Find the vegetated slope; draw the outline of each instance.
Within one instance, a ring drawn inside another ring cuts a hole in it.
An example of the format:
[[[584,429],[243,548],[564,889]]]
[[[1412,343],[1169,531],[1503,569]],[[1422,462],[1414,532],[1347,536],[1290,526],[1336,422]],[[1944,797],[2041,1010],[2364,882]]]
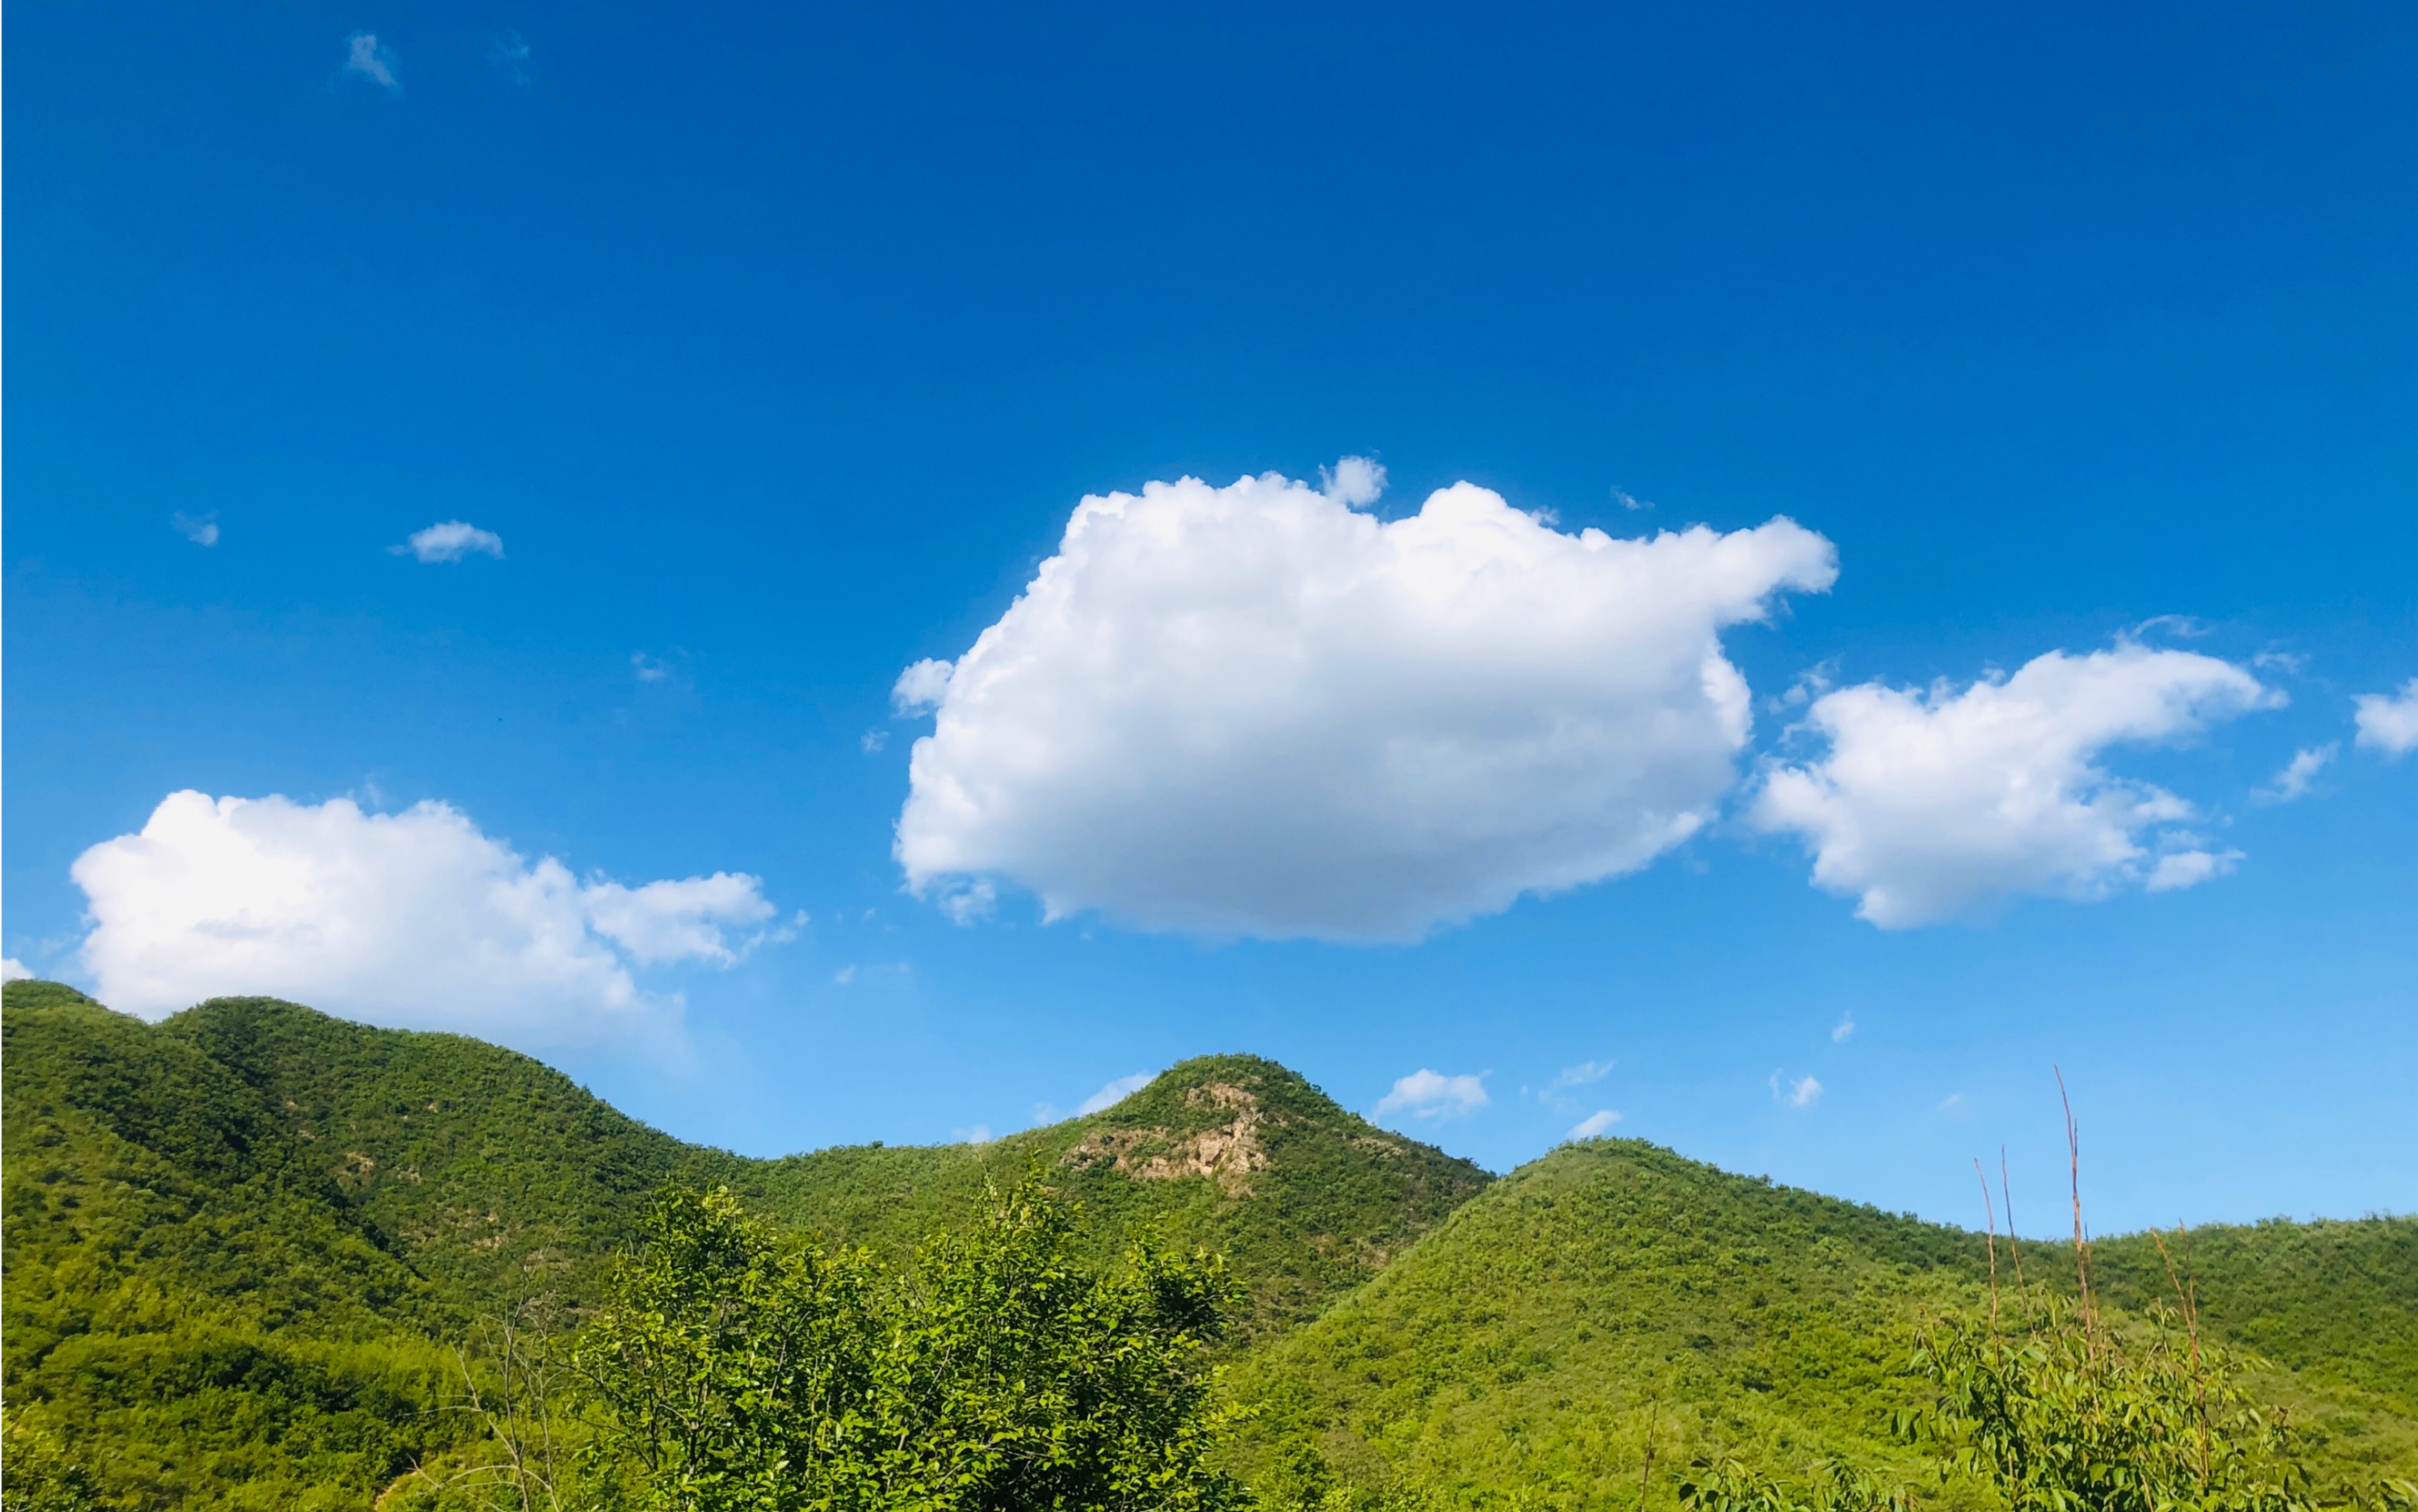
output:
[[[531,1291],[555,1291],[574,1303],[590,1295],[611,1256],[634,1242],[646,1198],[669,1181],[703,1184],[738,1181],[753,1162],[687,1144],[619,1113],[559,1073],[526,1056],[465,1036],[377,1030],[272,999],[216,999],[166,1020],[152,1032],[161,1040],[191,1046],[238,1077],[277,1113],[291,1147],[342,1193],[351,1213],[466,1311],[498,1308]]]
[[[358,1507],[418,1455],[451,1437],[447,1425],[425,1415],[449,1362],[430,1338],[459,1326],[441,1298],[350,1213],[335,1185],[255,1089],[193,1047],[50,984],[8,984],[5,1030],[5,1229],[6,1392],[12,1419],[62,1439],[123,1506]]]
[[[1252,1297],[1245,1333],[1264,1333],[1300,1321],[1367,1277],[1485,1184],[1489,1177],[1474,1165],[1366,1123],[1283,1066],[1254,1056],[1216,1056],[1186,1061],[1104,1112],[976,1147],[901,1150],[858,1147],[791,1157],[750,1174],[746,1185],[772,1213],[840,1240],[896,1248],[969,1209],[987,1181],[1005,1183],[1034,1163],[1080,1203],[1096,1243],[1114,1246],[1151,1232],[1170,1244],[1223,1252]]]
[[[1602,1140],[1567,1146],[1497,1182],[1364,1288],[1250,1358],[1236,1387],[1271,1402],[1242,1459],[1264,1476],[1312,1443],[1340,1474],[1370,1481],[1406,1479],[1460,1490],[1540,1495],[1566,1506],[1637,1505],[1651,1443],[1660,1476],[1694,1459],[1733,1456],[1801,1477],[1817,1456],[1843,1456],[1927,1486],[1932,1470],[1890,1439],[1889,1412],[1921,1399],[1921,1386],[1904,1373],[1918,1323],[1945,1310],[1986,1304],[1983,1237],[1718,1171],[1643,1142]],[[2320,1469],[2342,1476],[2418,1466],[2418,1424],[2374,1397],[2349,1399],[2321,1381],[2286,1376],[2268,1385],[2318,1417]],[[1956,1483],[1932,1488],[1951,1506],[1986,1503],[1981,1487]],[[2002,1253],[2001,1305],[2017,1308],[2010,1259]]]
[[[148,1027],[51,984],[6,987],[6,1385],[13,1418],[57,1434],[123,1507],[355,1507],[457,1424],[440,1413],[455,1343],[478,1316],[538,1291],[577,1306],[635,1234],[645,1197],[665,1182],[726,1183],[789,1226],[897,1254],[1035,1163],[1083,1203],[1095,1244],[1111,1247],[1144,1234],[1225,1251],[1252,1296],[1235,1386],[1272,1403],[1242,1458],[1256,1474],[1290,1474],[1290,1445],[1314,1439],[1346,1473],[1632,1506],[1650,1442],[1659,1497],[1690,1457],[1727,1450],[1795,1469],[1818,1450],[1916,1469],[1884,1436],[1886,1409],[1916,1394],[1900,1373],[1918,1318],[1984,1298],[1982,1238],[1725,1174],[1633,1141],[1569,1146],[1492,1186],[1477,1168],[1364,1123],[1280,1065],[1241,1055],[1186,1061],[1110,1110],[977,1147],[851,1147],[762,1162],[689,1145],[623,1117],[540,1062],[468,1038],[374,1030],[270,1000],[222,1000]],[[2208,1328],[2295,1368],[2261,1383],[2318,1428],[2324,1464],[2342,1472],[2418,1466],[2418,1223],[2407,1219],[2198,1230],[2175,1253],[2192,1273]],[[2144,1236],[2097,1245],[2100,1293],[2132,1306],[2163,1291],[2165,1271]],[[2071,1251],[2026,1245],[2030,1283],[2072,1289]]]
[[[625,1118],[539,1061],[465,1037],[375,1030],[268,999],[218,1000],[152,1027],[52,983],[6,986],[6,1389],[12,1418],[57,1438],[123,1507],[365,1508],[378,1488],[462,1428],[440,1411],[455,1368],[451,1350],[482,1317],[543,1293],[576,1316],[614,1254],[635,1243],[646,1199],[665,1183],[727,1183],[761,1209],[799,1228],[900,1252],[1036,1162],[1083,1201],[1103,1246],[1155,1231],[1171,1243],[1226,1250],[1254,1300],[1246,1334],[1309,1315],[1484,1184],[1477,1168],[1364,1124],[1279,1066],[1244,1057],[1188,1061],[1119,1108],[984,1147],[839,1149],[767,1163],[689,1145]]]
[[[2172,1300],[2167,1258],[2191,1280],[2206,1325],[2237,1344],[2311,1378],[2380,1394],[2406,1414],[2418,1418],[2418,1216],[2372,1216],[2356,1220],[2301,1223],[2279,1219],[2245,1226],[2217,1226],[2165,1233],[2165,1258],[2148,1233],[2099,1241],[2092,1245],[2092,1273],[2098,1291],[2121,1306],[2136,1306],[2151,1299]]]
[[[1487,1181],[1477,1167],[1366,1124],[1278,1064],[1246,1056],[1186,1061],[1111,1109],[981,1146],[842,1147],[763,1162],[687,1144],[625,1117],[548,1067],[519,1054],[460,1036],[373,1029],[271,999],[215,1000],[167,1020],[157,1032],[191,1045],[237,1074],[276,1108],[361,1220],[464,1307],[491,1309],[535,1290],[578,1304],[591,1296],[603,1264],[634,1241],[645,1199],[664,1184],[728,1184],[765,1213],[801,1230],[901,1254],[939,1226],[957,1222],[983,1199],[987,1183],[1009,1183],[1036,1162],[1084,1204],[1096,1242],[1114,1246],[1153,1230],[1169,1243],[1223,1250],[1253,1295],[1255,1322],[1295,1321],[1362,1278]]]

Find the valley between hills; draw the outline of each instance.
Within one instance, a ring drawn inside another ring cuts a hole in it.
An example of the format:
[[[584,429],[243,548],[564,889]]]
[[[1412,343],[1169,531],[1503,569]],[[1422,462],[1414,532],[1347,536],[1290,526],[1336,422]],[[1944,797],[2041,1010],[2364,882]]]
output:
[[[1108,1110],[975,1146],[838,1148],[763,1161],[687,1144],[625,1117],[535,1060],[465,1037],[372,1029],[270,999],[218,1000],[148,1025],[52,983],[5,987],[5,1386],[11,1450],[70,1460],[108,1508],[355,1509],[412,1507],[409,1470],[461,1449],[456,1346],[535,1297],[561,1321],[592,1305],[659,1188],[725,1186],[788,1230],[898,1257],[1031,1169],[1080,1206],[1085,1244],[1107,1255],[1145,1231],[1224,1255],[1245,1295],[1223,1353],[1222,1392],[1254,1410],[1231,1449],[1233,1470],[1268,1506],[1302,1506],[1334,1485],[1416,1484],[1457,1504],[1571,1508],[1669,1507],[1674,1468],[1723,1457],[1783,1471],[1828,1459],[1871,1466],[1912,1485],[1928,1474],[1889,1427],[1922,1392],[1905,1364],[1925,1320],[2076,1286],[2070,1247],[1997,1240],[1720,1170],[1636,1139],[1578,1141],[1501,1177],[1354,1116],[1282,1065],[1240,1054],[1185,1061]],[[2260,1356],[2253,1389],[2304,1430],[2311,1467],[2330,1486],[2418,1475],[2418,1218],[2216,1227],[2168,1238],[2211,1338]],[[2138,1313],[2174,1286],[2152,1235],[2097,1241],[2090,1274],[2104,1304]],[[1945,1507],[1994,1505],[1986,1486],[1931,1475],[1922,1494]]]

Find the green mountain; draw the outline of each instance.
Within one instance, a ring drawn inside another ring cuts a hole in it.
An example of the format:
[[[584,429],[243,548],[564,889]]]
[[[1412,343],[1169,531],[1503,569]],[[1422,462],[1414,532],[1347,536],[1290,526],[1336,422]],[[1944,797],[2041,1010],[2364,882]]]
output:
[[[1225,1251],[1252,1297],[1245,1336],[1280,1331],[1371,1274],[1486,1182],[1477,1167],[1366,1124],[1282,1067],[1247,1056],[1187,1061],[1113,1109],[981,1147],[837,1149],[767,1163],[685,1144],[623,1117],[536,1061],[464,1037],[374,1030],[269,999],[219,1000],[149,1027],[54,984],[10,983],[5,992],[5,1382],[12,1417],[68,1444],[128,1506],[351,1507],[462,1432],[462,1424],[435,1413],[454,1365],[449,1349],[481,1318],[541,1292],[573,1311],[591,1298],[609,1258],[631,1244],[645,1199],[666,1182],[726,1184],[795,1229],[899,1252],[1037,1160],[1083,1202],[1096,1244],[1112,1246],[1145,1230]]]
[[[1982,1238],[1736,1176],[1630,1140],[1569,1145],[1504,1179],[1356,1119],[1283,1066],[1243,1055],[1186,1061],[1110,1110],[976,1147],[849,1147],[763,1162],[686,1144],[623,1117],[536,1061],[462,1037],[374,1030],[268,999],[222,1000],[147,1026],[50,983],[5,989],[5,1358],[11,1466],[51,1444],[91,1474],[112,1507],[364,1508],[415,1462],[461,1441],[467,1425],[448,1411],[458,1341],[518,1299],[543,1293],[574,1317],[661,1184],[724,1183],[788,1227],[897,1254],[1035,1164],[1082,1203],[1093,1244],[1114,1247],[1145,1231],[1225,1252],[1251,1299],[1234,1352],[1233,1388],[1267,1404],[1238,1459],[1277,1501],[1327,1474],[1575,1508],[1668,1498],[1675,1466],[1726,1452],[1785,1470],[1829,1452],[1915,1475],[1884,1429],[1889,1407],[1915,1399],[1902,1368],[1920,1320],[1988,1298]],[[2418,1470],[2418,1221],[2380,1218],[2200,1230],[2169,1245],[2194,1280],[2209,1330],[2275,1362],[2261,1389],[2318,1428],[2322,1467],[2342,1475]],[[2165,1293],[2165,1265],[2146,1235],[2095,1246],[2101,1294],[2134,1308]],[[2071,1288],[2071,1250],[2024,1245],[2029,1285]],[[2000,1304],[2015,1306],[2012,1254],[2000,1243]],[[1936,1491],[1957,1506],[1986,1499],[1973,1487]]]
[[[1664,1474],[1693,1460],[1733,1458],[1798,1479],[1819,1457],[1843,1457],[1922,1484],[1925,1466],[1891,1440],[1889,1414],[1923,1396],[1905,1371],[1919,1322],[1948,1310],[1988,1306],[1990,1258],[1984,1237],[1720,1171],[1640,1141],[1599,1140],[1564,1147],[1492,1185],[1368,1285],[1250,1357],[1239,1388],[1270,1402],[1249,1458],[1264,1476],[1305,1443],[1339,1473],[1365,1482],[1426,1484],[1458,1493],[1518,1491],[1558,1506],[1637,1506],[1650,1447]],[[2268,1225],[2197,1232],[2186,1255],[2211,1336],[2265,1351],[2275,1365],[2259,1388],[2314,1429],[2319,1473],[2356,1484],[2418,1467],[2418,1372],[2408,1346],[2418,1309],[2418,1221],[2375,1218],[2357,1225]],[[2135,1307],[2168,1291],[2153,1241],[2144,1235],[2095,1246],[2101,1295]],[[2035,1291],[2075,1287],[2072,1249],[2026,1244],[2022,1275]],[[2021,1309],[2014,1253],[1998,1242],[1998,1306]],[[1950,1484],[1936,1492],[1950,1505],[1988,1504],[1981,1486]]]

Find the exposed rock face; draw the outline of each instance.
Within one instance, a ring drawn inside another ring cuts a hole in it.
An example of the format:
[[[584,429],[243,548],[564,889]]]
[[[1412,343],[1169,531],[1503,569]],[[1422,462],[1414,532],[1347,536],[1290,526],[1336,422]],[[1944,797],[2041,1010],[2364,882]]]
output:
[[[1217,1181],[1231,1197],[1248,1195],[1251,1173],[1271,1164],[1260,1133],[1263,1120],[1254,1094],[1232,1083],[1215,1082],[1192,1088],[1185,1097],[1188,1106],[1213,1107],[1232,1113],[1230,1123],[1182,1137],[1162,1125],[1096,1130],[1067,1153],[1064,1162],[1084,1169],[1104,1164],[1137,1180],[1171,1180],[1198,1176]]]

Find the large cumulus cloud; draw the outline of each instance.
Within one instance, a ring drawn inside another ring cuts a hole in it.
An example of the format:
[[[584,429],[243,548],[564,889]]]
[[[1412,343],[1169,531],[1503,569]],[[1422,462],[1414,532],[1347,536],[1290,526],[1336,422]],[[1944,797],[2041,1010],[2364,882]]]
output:
[[[933,709],[935,730],[915,743],[895,851],[912,887],[941,893],[1003,877],[1037,892],[1053,916],[1093,909],[1140,926],[1209,934],[1365,940],[1415,939],[1437,924],[1503,909],[1523,893],[1559,890],[1637,869],[1704,826],[1730,784],[1750,724],[1748,689],[1719,642],[1722,627],[1763,618],[1783,589],[1824,590],[1837,573],[1830,542],[1785,519],[1729,534],[1700,527],[1627,541],[1592,529],[1568,534],[1467,482],[1434,493],[1416,515],[1386,522],[1354,507],[1376,496],[1374,468],[1339,466],[1325,491],[1271,474],[1216,488],[1192,478],[1081,500],[1053,555],[1010,609],[954,663],[920,662],[898,680],[901,707]]]
[[[725,931],[758,929],[773,914],[755,877],[727,873],[627,887],[600,878],[583,882],[550,856],[531,863],[451,806],[431,801],[396,814],[368,814],[344,798],[311,806],[280,796],[216,798],[190,789],[164,798],[141,831],[92,846],[71,867],[93,919],[81,955],[103,1002],[153,1018],[215,995],[273,994],[386,1026],[459,1031],[528,1046],[597,1040],[663,1027],[670,1002],[641,990],[628,965],[696,959],[727,966],[754,941]]]

